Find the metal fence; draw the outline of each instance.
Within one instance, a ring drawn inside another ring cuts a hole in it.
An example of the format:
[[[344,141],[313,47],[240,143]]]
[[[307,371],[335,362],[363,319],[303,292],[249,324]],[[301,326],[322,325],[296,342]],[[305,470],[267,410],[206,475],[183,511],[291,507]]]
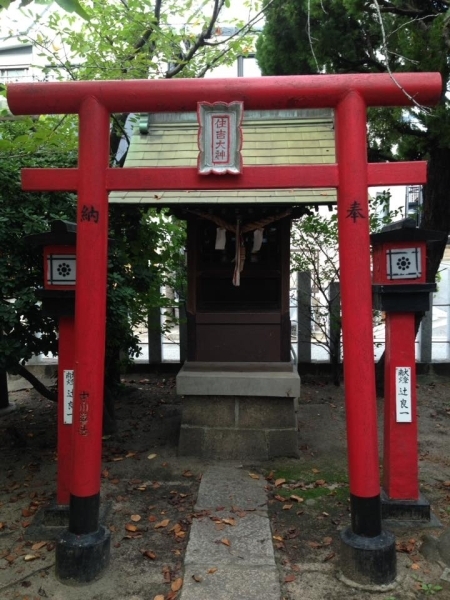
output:
[[[291,273],[290,294],[291,342],[294,354],[299,362],[330,362],[330,347],[342,357],[340,333],[336,325],[340,315],[339,285],[336,281],[331,283],[327,300],[328,309],[326,316],[318,314],[318,303],[309,273]],[[432,295],[432,307],[423,319],[416,340],[416,360],[426,363],[435,362],[450,362],[450,264],[442,263],[438,279],[438,291]],[[186,323],[181,314],[181,326],[176,325],[163,334],[159,333],[167,322],[166,307],[150,315],[148,324],[143,325],[138,331],[142,353],[134,362],[152,364],[176,362],[183,362],[185,358],[185,351],[180,349],[186,336]],[[374,322],[374,357],[377,361],[385,350],[384,322],[380,319]],[[179,308],[175,307],[177,317],[179,317]]]

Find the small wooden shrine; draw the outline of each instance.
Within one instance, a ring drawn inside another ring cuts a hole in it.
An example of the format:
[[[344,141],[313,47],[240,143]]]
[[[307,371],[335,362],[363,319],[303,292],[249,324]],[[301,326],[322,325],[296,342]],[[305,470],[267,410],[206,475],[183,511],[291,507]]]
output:
[[[290,233],[292,221],[304,215],[313,205],[335,203],[335,189],[226,190],[226,180],[251,165],[331,164],[335,162],[333,111],[326,109],[305,109],[270,111],[244,111],[241,103],[201,105],[197,113],[161,113],[142,116],[139,130],[133,136],[125,167],[174,166],[196,167],[203,176],[223,174],[224,189],[217,191],[157,192],[135,191],[110,193],[110,202],[136,202],[170,208],[173,215],[187,221],[187,360],[177,378],[177,391],[183,398],[183,413],[179,453],[224,458],[268,458],[275,455],[297,455],[296,402],[300,392],[300,382],[291,348],[290,293]]]

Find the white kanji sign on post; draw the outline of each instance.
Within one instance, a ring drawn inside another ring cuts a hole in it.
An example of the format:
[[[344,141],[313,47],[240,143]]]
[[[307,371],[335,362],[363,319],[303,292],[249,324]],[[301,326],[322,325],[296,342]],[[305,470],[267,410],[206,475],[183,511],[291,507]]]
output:
[[[63,424],[72,424],[73,420],[73,404],[74,382],[74,370],[63,370],[63,389],[64,407],[64,411]]]
[[[412,423],[412,411],[411,388],[411,367],[396,367],[396,421],[400,423]]]

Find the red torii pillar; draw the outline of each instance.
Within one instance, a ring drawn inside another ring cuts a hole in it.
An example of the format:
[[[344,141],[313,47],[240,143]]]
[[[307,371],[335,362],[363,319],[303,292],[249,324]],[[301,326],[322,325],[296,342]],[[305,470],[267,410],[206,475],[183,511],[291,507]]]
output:
[[[8,104],[14,114],[80,114],[79,169],[26,169],[23,173],[23,187],[27,190],[72,190],[78,192],[78,211],[74,431],[74,470],[71,493],[69,530],[58,546],[57,574],[61,579],[92,580],[106,567],[109,554],[109,538],[98,522],[104,360],[108,194],[111,190],[197,190],[337,187],[347,424],[347,433],[352,519],[352,525],[342,536],[342,570],[349,578],[362,583],[384,584],[392,581],[396,576],[394,536],[382,531],[379,474],[372,322],[372,294],[370,272],[369,220],[367,186],[418,184],[426,182],[426,163],[367,164],[366,111],[367,106],[408,106],[414,101],[423,105],[433,105],[439,101],[442,85],[440,75],[431,73],[395,74],[330,75],[194,80],[189,79],[12,84],[8,86]],[[336,108],[337,165],[321,165],[269,167],[248,167],[238,176],[201,176],[193,168],[108,168],[109,113],[120,112],[196,111],[198,101],[229,102],[242,100],[246,111],[291,108]]]

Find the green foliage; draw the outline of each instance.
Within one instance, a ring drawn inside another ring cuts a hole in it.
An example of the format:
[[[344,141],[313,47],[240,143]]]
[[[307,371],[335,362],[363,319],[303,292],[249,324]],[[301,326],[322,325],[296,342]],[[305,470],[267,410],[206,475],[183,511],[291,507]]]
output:
[[[420,592],[425,596],[431,596],[443,590],[443,587],[437,584],[423,582],[419,577],[415,576],[414,578],[418,581],[418,584]]]
[[[441,97],[437,106],[430,109],[417,104],[414,98],[409,98],[410,108],[371,108],[368,112],[368,157],[371,162],[428,160],[428,182],[423,191],[424,201],[420,228],[450,232],[450,99],[448,93],[450,85],[450,16],[448,3],[434,0],[392,0],[374,3],[360,0],[264,0],[267,7],[265,28],[257,44],[257,60],[265,75],[321,73],[389,73],[395,82],[397,72],[423,72],[434,71],[440,73],[443,84]],[[445,242],[430,246],[427,258],[427,281],[434,282],[445,248]]]
[[[257,45],[257,58],[264,75],[299,74],[315,72],[344,73],[369,72],[391,72],[395,80],[395,72],[406,71],[410,72],[437,71],[443,76],[443,90],[448,89],[449,79],[450,22],[447,3],[430,0],[396,0],[380,3],[380,14],[375,4],[356,0],[275,0],[268,4],[266,25]],[[418,106],[407,109],[370,109],[369,114],[369,157],[373,160],[406,160],[429,159],[433,148],[450,148],[450,120],[449,99],[443,94],[439,106],[432,110],[425,110]]]
[[[27,235],[47,231],[49,221],[59,218],[73,220],[75,216],[75,199],[72,194],[26,193],[21,190],[20,179],[20,168],[25,167],[37,167],[50,166],[55,167],[72,166],[76,157],[69,153],[62,155],[55,152],[47,154],[37,149],[33,152],[15,151],[12,145],[8,150],[0,149],[0,277],[2,283],[0,291],[0,368],[14,372],[19,362],[27,360],[34,354],[56,352],[57,342],[55,324],[54,320],[43,315],[34,290],[43,285],[43,266],[42,253],[31,247],[23,238]],[[2,124],[2,142],[11,142],[23,136],[26,125],[24,122]]]
[[[292,249],[291,266],[292,270],[302,272],[309,272],[311,276],[312,296],[312,308],[311,317],[314,331],[313,336],[314,343],[325,348],[331,355],[332,347],[331,335],[328,324],[332,306],[336,299],[333,295],[332,283],[340,281],[339,268],[338,239],[338,216],[337,211],[334,207],[332,212],[313,212],[304,216],[292,226]],[[386,190],[369,200],[369,226],[372,233],[379,231],[382,227],[401,216],[401,211],[390,210],[390,192]]]
[[[214,33],[222,8],[228,2],[164,0],[149,4],[146,0],[87,0],[80,4],[75,0],[58,0],[67,12],[49,11],[46,22],[41,18],[39,31],[23,36],[23,43],[32,43],[46,60],[41,78],[68,80],[200,77],[215,66],[233,62],[237,56],[251,50],[254,38],[250,24],[235,22],[243,30],[227,39],[217,37]],[[54,320],[44,318],[35,295],[36,288],[42,285],[42,258],[22,242],[23,235],[47,230],[51,220],[58,218],[75,219],[75,198],[70,194],[28,194],[20,190],[20,169],[24,167],[76,166],[77,120],[76,116],[27,118],[13,120],[6,110],[0,113],[0,279],[2,283],[0,326],[4,333],[0,341],[0,366],[12,370],[19,359],[28,360],[32,354],[57,352],[55,325]],[[146,322],[150,308],[174,305],[174,301],[160,292],[166,285],[173,289],[182,302],[185,296],[185,272],[184,262],[185,228],[166,212],[135,205],[110,205],[110,238],[107,316],[107,377],[116,376],[121,362],[138,353],[138,340],[134,332],[137,326]],[[128,139],[125,128],[128,115],[112,115],[111,163],[116,162],[116,150],[121,139]],[[27,16],[33,17],[32,4],[25,9]],[[259,2],[245,2],[254,9]],[[138,117],[130,115],[130,123]],[[8,0],[0,0],[5,7]],[[25,0],[21,6],[31,4]]]
[[[46,72],[62,79],[125,79],[187,77],[201,77],[217,65],[232,63],[238,55],[247,53],[253,48],[254,38],[250,25],[229,18],[230,25],[234,22],[242,27],[242,31],[237,35],[226,38],[216,36],[215,31],[224,1],[195,3],[176,0],[165,0],[150,5],[146,0],[111,0],[106,3],[102,0],[91,0],[84,5],[89,19],[82,23],[75,16],[56,12],[50,14],[47,21],[37,35],[26,38],[38,46],[47,63]]]
[[[46,5],[50,4],[54,1],[64,10],[70,13],[74,12],[84,19],[87,19],[88,17],[87,13],[77,0],[21,0],[18,6],[24,7],[29,5],[33,3],[42,5]],[[7,8],[16,0],[0,0],[0,10]]]

